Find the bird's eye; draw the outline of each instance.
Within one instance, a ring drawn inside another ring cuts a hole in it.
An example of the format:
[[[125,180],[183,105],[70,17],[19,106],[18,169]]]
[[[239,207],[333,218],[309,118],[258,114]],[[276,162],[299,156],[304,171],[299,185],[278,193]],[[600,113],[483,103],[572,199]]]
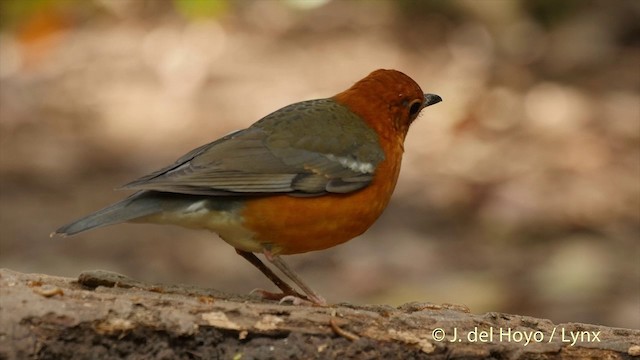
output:
[[[414,117],[419,113],[422,108],[422,100],[415,100],[410,104],[409,113],[410,117]]]

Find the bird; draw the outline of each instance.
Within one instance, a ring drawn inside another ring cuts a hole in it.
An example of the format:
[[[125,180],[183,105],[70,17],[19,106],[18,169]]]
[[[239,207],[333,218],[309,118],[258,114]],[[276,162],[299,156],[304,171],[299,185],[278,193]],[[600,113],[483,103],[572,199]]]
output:
[[[234,248],[238,254],[257,268],[283,292],[260,291],[265,298],[306,302],[320,306],[327,306],[326,300],[306,284],[284,261],[281,256],[326,249],[346,242],[362,234],[376,221],[388,204],[397,182],[408,129],[424,108],[442,101],[440,96],[424,92],[413,79],[398,70],[378,69],[335,96],[298,102],[284,107],[262,118],[247,128],[229,134],[192,150],[170,165],[124,185],[121,189],[137,191],[122,200],[59,228],[50,235],[68,236],[99,227],[127,222],[134,223],[172,224],[188,228],[210,230]],[[274,272],[255,254],[262,254],[268,261],[298,287],[302,294]]]

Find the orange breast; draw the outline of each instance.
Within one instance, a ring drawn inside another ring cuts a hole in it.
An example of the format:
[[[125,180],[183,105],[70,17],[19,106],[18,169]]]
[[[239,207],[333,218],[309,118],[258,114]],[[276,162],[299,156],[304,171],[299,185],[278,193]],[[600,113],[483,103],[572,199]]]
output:
[[[324,249],[343,243],[361,234],[369,228],[381,214],[389,201],[398,177],[402,153],[400,146],[390,151],[385,151],[386,159],[380,163],[371,184],[362,190],[347,194],[332,194],[316,197],[292,197],[287,195],[250,199],[246,203],[242,215],[244,227],[256,234],[255,239],[267,247],[275,254],[292,254]]]

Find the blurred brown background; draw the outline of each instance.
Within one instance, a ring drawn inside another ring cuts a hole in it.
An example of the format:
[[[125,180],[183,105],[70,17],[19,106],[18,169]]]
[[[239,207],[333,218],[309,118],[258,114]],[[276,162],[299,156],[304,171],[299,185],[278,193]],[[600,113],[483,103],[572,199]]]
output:
[[[552,319],[640,329],[640,1],[498,1],[345,1],[315,0],[287,1],[1,0],[0,11],[0,266],[22,271],[74,276],[84,270],[102,268],[151,282],[195,284],[243,294],[257,287],[272,288],[266,279],[212,233],[152,225],[120,225],[66,238],[48,238],[54,228],[127,195],[112,189],[171,162],[188,150],[242,127],[291,102],[334,95],[377,68],[396,68],[413,77],[425,91],[441,95],[445,101],[426,110],[409,132],[401,177],[389,209],[371,230],[353,241],[326,251],[287,257],[304,278],[331,301],[400,304],[410,301],[466,304],[476,313],[496,310]]]

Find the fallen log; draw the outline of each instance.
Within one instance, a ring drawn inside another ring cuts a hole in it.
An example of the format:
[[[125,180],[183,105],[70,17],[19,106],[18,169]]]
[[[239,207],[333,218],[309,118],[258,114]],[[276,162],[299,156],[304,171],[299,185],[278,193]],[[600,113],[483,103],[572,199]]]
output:
[[[510,359],[627,359],[640,355],[640,331],[577,323],[553,324],[550,320],[498,313],[472,314],[464,306],[411,303],[399,307],[356,305],[344,303],[323,307],[281,304],[251,296],[226,294],[218,291],[182,285],[172,286],[143,283],[111,272],[95,271],[82,273],[77,279],[37,274],[26,274],[0,268],[0,359],[58,359],[62,358],[85,359],[135,358],[158,359],[413,359],[487,358]]]

